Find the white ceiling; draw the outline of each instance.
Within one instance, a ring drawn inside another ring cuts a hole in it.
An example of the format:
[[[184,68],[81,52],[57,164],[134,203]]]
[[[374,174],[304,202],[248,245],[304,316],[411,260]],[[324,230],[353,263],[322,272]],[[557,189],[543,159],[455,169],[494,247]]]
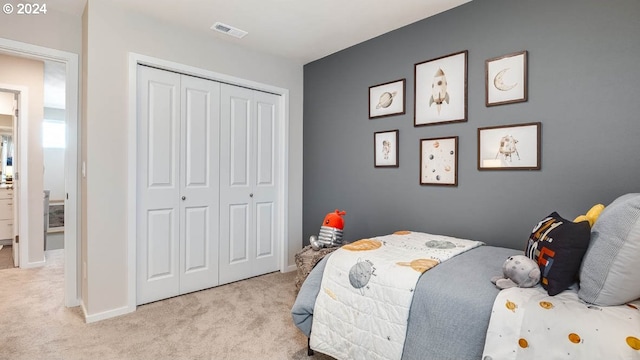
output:
[[[204,33],[209,36],[250,48],[287,58],[305,64],[396,29],[471,1],[465,0],[261,0],[110,0],[132,10],[145,13],[162,21]],[[54,5],[57,10],[77,15],[82,14],[86,0],[56,0]],[[209,29],[217,21],[247,31],[248,35],[240,40]]]
[[[305,64],[391,31],[471,1],[465,0],[239,0],[109,0],[133,11],[141,12],[165,22],[192,30],[220,40],[235,43],[241,46],[272,54]],[[65,70],[63,65],[53,62],[45,62],[45,107],[65,108],[64,88]],[[48,4],[51,9],[81,17],[87,0],[57,0]],[[218,21],[248,32],[246,37],[239,39],[211,30],[211,26]]]

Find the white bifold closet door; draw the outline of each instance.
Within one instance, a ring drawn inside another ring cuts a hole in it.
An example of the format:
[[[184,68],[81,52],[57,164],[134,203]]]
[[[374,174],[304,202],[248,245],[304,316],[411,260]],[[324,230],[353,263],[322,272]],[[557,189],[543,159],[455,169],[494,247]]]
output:
[[[278,247],[280,234],[276,223],[279,211],[278,196],[280,180],[279,178],[278,141],[279,96],[236,86],[221,84],[221,107],[220,210],[220,284],[226,283],[278,270]]]
[[[219,177],[220,83],[143,66],[138,66],[137,115],[138,119],[137,150],[137,304],[142,304],[218,285],[219,233]]]

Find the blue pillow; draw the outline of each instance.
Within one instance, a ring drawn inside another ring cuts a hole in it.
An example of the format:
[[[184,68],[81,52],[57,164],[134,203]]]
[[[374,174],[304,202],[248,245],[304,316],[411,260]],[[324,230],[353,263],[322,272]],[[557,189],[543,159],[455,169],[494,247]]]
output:
[[[610,306],[621,305],[640,298],[640,193],[634,193],[621,196],[604,209],[592,228],[591,235],[592,239],[580,270],[580,288],[578,295],[583,301],[602,306]]]

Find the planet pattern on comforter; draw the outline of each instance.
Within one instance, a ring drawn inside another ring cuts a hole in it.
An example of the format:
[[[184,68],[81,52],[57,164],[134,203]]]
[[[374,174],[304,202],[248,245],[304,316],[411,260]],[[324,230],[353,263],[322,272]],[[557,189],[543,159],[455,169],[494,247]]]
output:
[[[499,291],[490,281],[491,277],[503,273],[501,268],[505,259],[512,255],[522,253],[522,250],[484,245],[463,253],[443,263],[424,273],[417,282],[410,310],[402,359],[407,360],[430,359],[449,360],[470,359],[481,359],[484,346],[486,333],[494,301]],[[313,321],[313,311],[327,261],[330,254],[316,265],[302,285],[291,311],[294,324],[309,338]]]
[[[477,241],[417,232],[403,231],[389,235],[360,240],[344,246],[333,254],[327,265],[314,311],[314,321],[310,342],[311,348],[340,359],[401,359],[410,307],[417,281],[422,273],[458,255],[483,244]]]

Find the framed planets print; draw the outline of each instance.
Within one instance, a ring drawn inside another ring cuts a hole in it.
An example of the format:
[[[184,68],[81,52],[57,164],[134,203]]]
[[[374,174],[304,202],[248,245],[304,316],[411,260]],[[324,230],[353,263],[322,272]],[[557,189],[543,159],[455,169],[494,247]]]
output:
[[[458,136],[451,136],[453,137],[422,139],[420,141],[420,185],[426,185],[457,186],[458,144]]]

